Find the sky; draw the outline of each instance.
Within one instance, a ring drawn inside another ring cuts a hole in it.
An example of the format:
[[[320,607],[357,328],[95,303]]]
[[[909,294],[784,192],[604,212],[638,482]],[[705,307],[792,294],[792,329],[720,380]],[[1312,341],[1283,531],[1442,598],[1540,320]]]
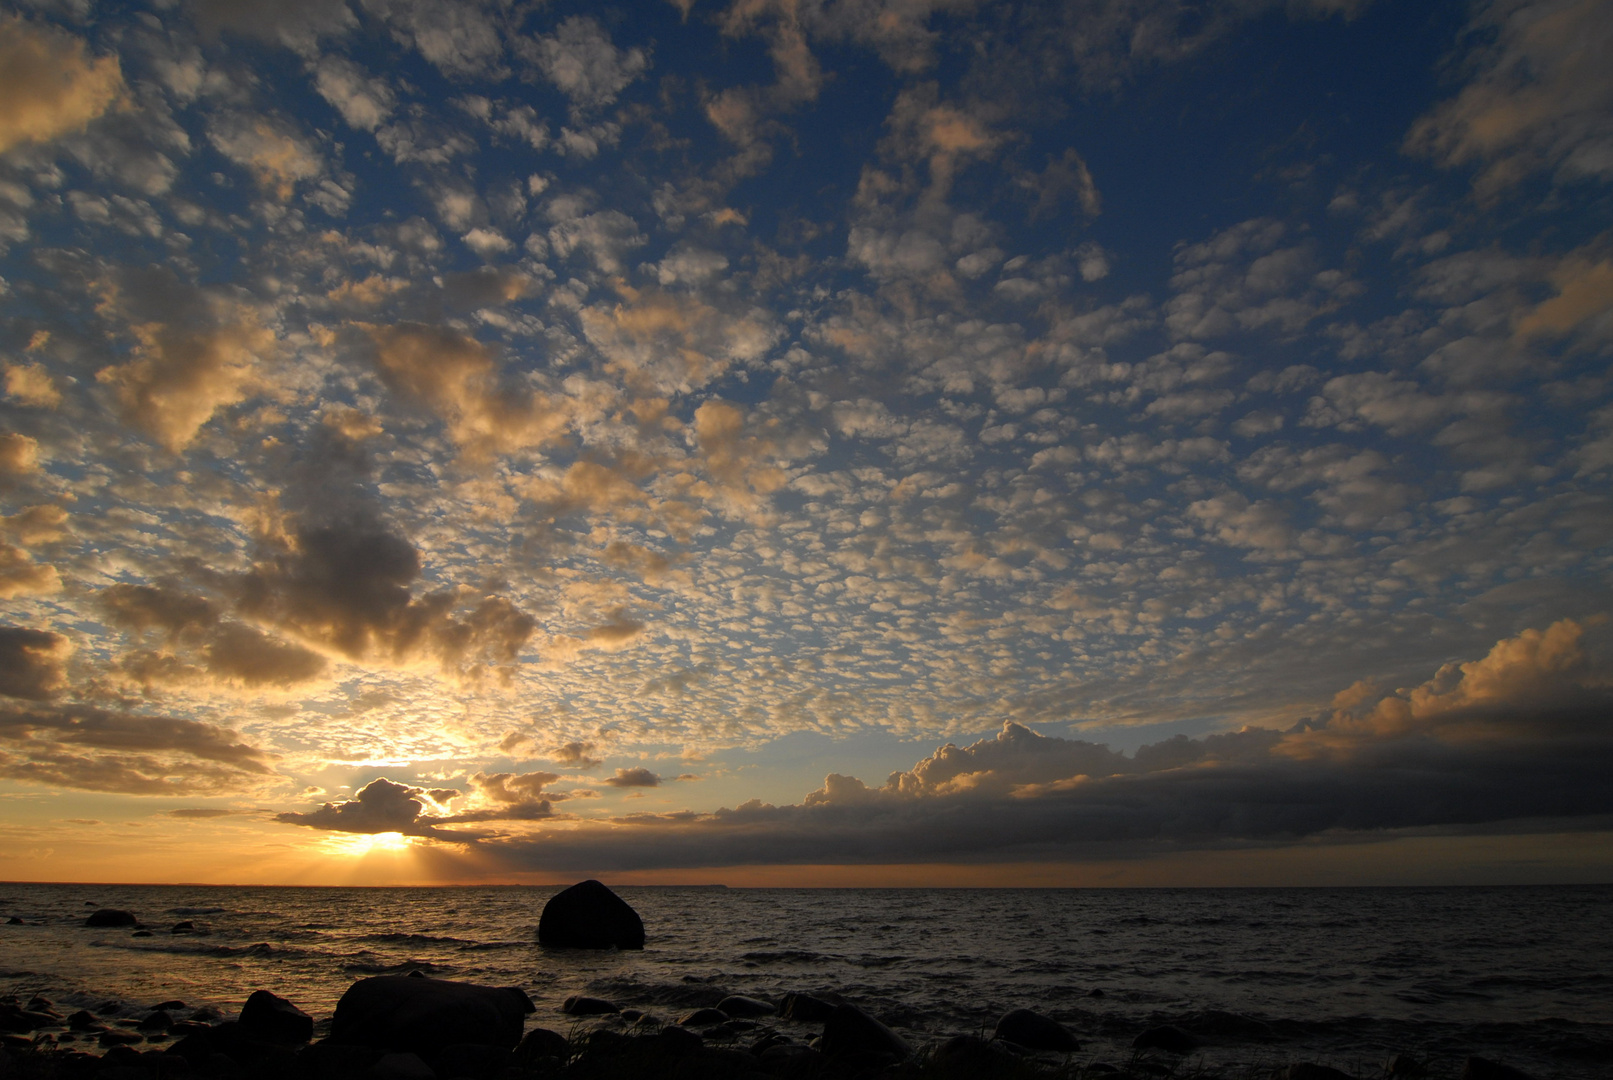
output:
[[[820,885],[1254,885],[1613,881],[1613,73],[1611,0],[1066,0],[653,0],[605,5],[515,0],[5,0],[0,18],[0,880],[348,884],[575,881]]]

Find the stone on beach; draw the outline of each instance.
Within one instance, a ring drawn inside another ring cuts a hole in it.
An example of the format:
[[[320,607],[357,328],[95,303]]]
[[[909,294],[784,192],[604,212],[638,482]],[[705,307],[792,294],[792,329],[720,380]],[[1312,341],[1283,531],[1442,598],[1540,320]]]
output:
[[[1320,1064],[1302,1062],[1290,1064],[1280,1075],[1283,1080],[1353,1080],[1350,1076],[1341,1070]]]
[[[821,1040],[821,1050],[829,1057],[862,1056],[891,1057],[901,1061],[911,1054],[911,1048],[901,1037],[875,1018],[853,1005],[843,1004],[834,1008],[826,1021]]]
[[[520,988],[483,986],[467,983],[406,976],[377,976],[356,981],[340,998],[331,1025],[331,1041],[384,1047],[388,1049],[429,1052],[454,1043],[480,1043],[513,1048],[520,1043],[525,1015],[536,1011],[529,997]]]
[[[813,1023],[824,1023],[834,1010],[835,1005],[807,994],[791,992],[784,995],[778,1007],[778,1014],[781,1018],[798,1022]]]
[[[528,1030],[515,1050],[515,1058],[518,1063],[528,1067],[533,1063],[543,1058],[551,1057],[564,1061],[569,1055],[569,1044],[565,1037],[552,1030],[540,1027]]]
[[[724,997],[715,1007],[729,1017],[750,1018],[775,1015],[776,1010],[774,1005],[760,999],[739,995],[731,995]]]
[[[1062,1052],[1074,1052],[1079,1050],[1081,1045],[1072,1033],[1057,1021],[1028,1009],[1015,1009],[1006,1014],[998,1021],[994,1033],[994,1038],[1015,1044],[1029,1049]]]
[[[956,1035],[945,1040],[935,1047],[930,1056],[936,1064],[955,1070],[982,1076],[988,1076],[1007,1068],[1019,1059],[1001,1044],[984,1039],[976,1035]]]
[[[568,948],[638,950],[645,946],[645,933],[642,919],[632,907],[599,881],[590,879],[563,890],[548,901],[541,914],[538,932],[539,944],[549,947]]]
[[[678,1020],[678,1025],[682,1027],[697,1027],[710,1026],[725,1023],[729,1018],[728,1014],[717,1008],[702,1008],[687,1014]]]
[[[270,1042],[297,1044],[307,1042],[312,1038],[314,1025],[313,1018],[288,1000],[261,988],[252,993],[242,1007],[238,1021],[243,1032],[250,1037]]]
[[[603,999],[581,995],[572,995],[564,1000],[560,1010],[564,1013],[579,1016],[613,1014],[619,1013],[620,1009],[613,1003]]]
[[[368,1076],[376,1080],[436,1080],[437,1073],[418,1055],[412,1052],[396,1052],[387,1054],[378,1060],[368,1071]]]
[[[131,927],[139,925],[136,916],[130,912],[121,909],[103,908],[97,910],[87,917],[84,924],[87,927]]]

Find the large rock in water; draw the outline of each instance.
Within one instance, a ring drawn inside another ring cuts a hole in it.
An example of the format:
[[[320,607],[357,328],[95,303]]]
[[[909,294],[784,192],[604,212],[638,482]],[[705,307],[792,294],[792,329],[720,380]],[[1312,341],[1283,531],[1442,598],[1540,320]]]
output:
[[[993,1037],[1033,1050],[1061,1052],[1075,1052],[1081,1049],[1079,1041],[1059,1022],[1028,1009],[1015,1009],[1006,1014],[998,1021]]]
[[[520,1043],[525,1016],[536,1009],[524,991],[513,987],[493,987],[411,976],[377,976],[356,981],[341,997],[333,1017],[330,1036],[332,1042],[374,1046],[397,1051],[414,1051],[426,1055],[447,1046],[463,1042],[514,1048]]]
[[[288,1000],[261,988],[252,993],[245,1002],[237,1020],[242,1031],[250,1037],[270,1042],[297,1044],[311,1041],[315,1024],[309,1015]]]
[[[86,918],[84,925],[88,927],[130,927],[139,925],[136,916],[130,912],[119,909],[102,908],[96,911]]]
[[[538,931],[539,943],[544,946],[567,948],[639,950],[644,948],[645,934],[642,919],[630,905],[597,880],[587,880],[563,890],[548,901],[541,915]]]
[[[879,1021],[855,1006],[844,1004],[836,1006],[826,1021],[821,1040],[822,1053],[830,1057],[886,1058],[898,1061],[906,1059],[912,1051],[902,1038]]]

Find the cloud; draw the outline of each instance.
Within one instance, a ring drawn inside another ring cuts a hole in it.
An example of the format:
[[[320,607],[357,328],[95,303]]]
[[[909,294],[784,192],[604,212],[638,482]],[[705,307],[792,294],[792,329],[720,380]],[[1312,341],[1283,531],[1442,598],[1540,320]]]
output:
[[[202,807],[194,807],[192,808],[179,808],[163,812],[168,816],[183,820],[208,820],[226,816],[233,816],[235,812],[227,809]]]
[[[548,754],[549,758],[567,769],[589,770],[597,767],[602,763],[601,759],[591,756],[596,744],[591,742],[573,741],[554,748]]]
[[[492,349],[474,338],[453,329],[409,322],[387,326],[357,324],[368,336],[376,369],[394,391],[433,410],[446,421],[451,439],[471,456],[480,458],[541,446],[562,436],[571,419],[562,399],[541,393],[515,380],[502,381]]]
[[[0,694],[10,697],[31,700],[46,700],[56,695],[66,686],[65,662],[73,649],[68,639],[51,631],[14,627],[0,627]]]
[[[1551,169],[1558,183],[1613,177],[1613,72],[1605,62],[1606,7],[1600,0],[1507,0],[1479,6],[1468,32],[1474,41],[1493,36],[1493,43],[1476,49],[1476,76],[1455,98],[1443,103],[1414,123],[1404,142],[1408,151],[1429,156],[1448,168],[1478,162],[1484,166],[1473,181],[1477,194],[1488,199],[1537,171]]]
[[[419,554],[410,542],[377,524],[351,521],[339,524],[303,526],[262,551],[253,568],[230,585],[240,614],[316,649],[328,651],[353,662],[374,661],[402,666],[431,661],[442,669],[474,675],[493,665],[513,662],[532,633],[535,621],[503,597],[447,587],[416,596],[411,588],[421,575]],[[300,661],[285,653],[278,669],[296,668]]]
[[[562,21],[552,35],[535,37],[522,42],[518,47],[521,54],[579,108],[596,108],[609,104],[649,66],[648,56],[641,48],[617,49],[598,21],[586,16],[571,16]]]
[[[508,74],[502,63],[504,49],[494,8],[500,5],[466,0],[454,3],[440,3],[433,0],[362,0],[364,10],[388,22],[398,42],[414,48],[448,77],[464,79],[476,77],[498,79]]]
[[[353,128],[373,132],[389,118],[396,106],[396,95],[387,84],[370,76],[354,62],[337,55],[326,55],[319,60],[314,72],[316,90],[332,107],[336,108],[346,123]]]
[[[7,395],[22,404],[32,407],[50,409],[61,405],[62,397],[50,372],[42,365],[36,362],[27,364],[12,364],[5,367],[5,390]]]
[[[60,573],[56,567],[36,563],[30,553],[19,547],[0,540],[0,599],[10,599],[24,596],[47,595],[59,592],[63,588]]]
[[[251,172],[261,188],[282,202],[290,200],[297,182],[318,177],[324,172],[324,163],[312,146],[285,121],[265,116],[245,113],[227,113],[213,120],[209,126],[209,140],[227,158]]]
[[[465,840],[466,836],[440,830],[433,823],[435,819],[425,816],[426,805],[422,798],[427,795],[427,790],[395,782],[383,777],[372,781],[356,793],[354,798],[334,803],[328,802],[311,812],[286,812],[275,815],[275,821],[317,829],[364,834],[392,832],[444,840]]]
[[[344,34],[358,25],[345,0],[286,0],[268,6],[251,0],[189,0],[188,5],[200,30],[207,36],[227,32],[253,39],[278,43],[306,55],[316,49],[319,38]]]
[[[123,317],[126,331],[136,340],[130,361],[101,368],[95,378],[112,390],[123,418],[175,454],[184,450],[218,410],[244,400],[257,385],[258,365],[278,351],[275,338],[256,307],[230,292],[187,285],[165,270],[124,271],[104,283],[106,314]]]
[[[603,780],[604,784],[615,787],[629,788],[636,787],[655,787],[661,784],[661,777],[644,767],[634,767],[630,768],[618,768],[614,775]]]
[[[617,819],[609,831],[588,828],[488,846],[517,865],[610,869],[755,863],[983,861],[1124,856],[1191,847],[1289,843],[1323,834],[1494,823],[1514,819],[1548,819],[1554,828],[1590,827],[1613,809],[1601,765],[1613,743],[1606,721],[1613,693],[1582,647],[1583,626],[1567,620],[1500,641],[1483,660],[1449,665],[1421,686],[1384,697],[1355,686],[1330,710],[1285,729],[1254,727],[1196,738],[1178,735],[1126,755],[1092,742],[1043,735],[1009,721],[997,736],[962,747],[950,743],[876,787],[837,773],[795,806],[775,806],[756,800],[707,814],[639,814]]]
[[[181,795],[253,790],[275,775],[269,755],[228,729],[210,723],[74,705],[58,707],[0,707],[0,775],[26,782],[84,790],[137,795]]]
[[[22,144],[48,142],[67,134],[82,130],[124,98],[127,93],[117,56],[90,58],[81,39],[53,27],[37,25],[14,15],[0,15],[0,100],[7,102],[0,119],[0,155]]]

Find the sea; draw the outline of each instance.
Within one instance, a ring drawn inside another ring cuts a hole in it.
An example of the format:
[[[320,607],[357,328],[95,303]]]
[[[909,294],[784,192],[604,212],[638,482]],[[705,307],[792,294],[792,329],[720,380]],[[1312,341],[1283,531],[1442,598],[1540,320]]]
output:
[[[1390,1055],[1407,1053],[1427,1063],[1430,1077],[1457,1077],[1470,1054],[1504,1062],[1540,1079],[1613,1077],[1613,886],[1446,888],[1131,889],[743,889],[716,887],[618,887],[646,923],[644,951],[582,952],[541,948],[535,933],[544,904],[561,886],[369,888],[0,884],[0,995],[48,998],[63,1013],[85,1007],[108,1019],[138,1019],[160,1002],[176,999],[203,1016],[233,1014],[252,990],[271,989],[326,1024],[344,990],[358,978],[407,972],[525,990],[538,1008],[528,1023],[567,1033],[609,1020],[575,1021],[559,1009],[570,994],[602,997],[670,1021],[732,992],[777,1001],[784,993],[837,994],[879,1017],[918,1046],[963,1032],[989,1035],[1003,1012],[1026,1007],[1059,1019],[1084,1042],[1078,1061],[1125,1064],[1140,1031],[1173,1023],[1206,1039],[1189,1064],[1238,1069],[1313,1060],[1359,1076],[1378,1076]],[[127,908],[151,933],[85,927],[87,913],[101,907]],[[785,1033],[807,1039],[810,1027],[769,1021]],[[197,933],[170,932],[186,920]]]

